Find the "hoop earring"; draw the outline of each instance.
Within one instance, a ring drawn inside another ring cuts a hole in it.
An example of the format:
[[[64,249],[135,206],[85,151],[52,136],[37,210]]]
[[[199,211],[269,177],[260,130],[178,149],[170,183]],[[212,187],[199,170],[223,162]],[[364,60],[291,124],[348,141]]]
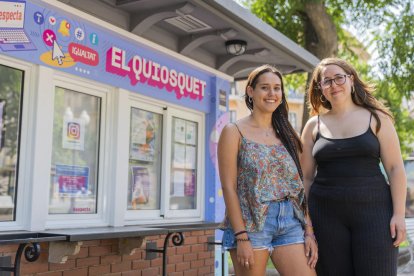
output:
[[[320,100],[323,104],[324,103],[327,101],[324,95],[322,93],[320,96]]]
[[[248,102],[251,103],[253,102],[252,97],[249,96],[248,98]]]

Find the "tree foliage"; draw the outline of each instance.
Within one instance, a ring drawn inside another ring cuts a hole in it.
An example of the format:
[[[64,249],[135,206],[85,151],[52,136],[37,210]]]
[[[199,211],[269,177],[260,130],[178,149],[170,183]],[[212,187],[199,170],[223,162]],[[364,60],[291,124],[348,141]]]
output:
[[[382,58],[379,64],[382,72],[393,83],[398,91],[407,97],[414,91],[414,80],[413,76],[414,68],[414,30],[413,26],[414,20],[414,8],[409,0],[405,5],[401,5],[398,11],[391,15],[387,15],[387,20],[385,21],[384,32],[376,36],[379,42],[379,54]]]
[[[371,1],[355,0],[292,0],[288,1],[274,0],[244,0],[243,4],[264,21],[321,59],[330,56],[336,56],[346,59],[354,65],[362,78],[375,84],[377,88],[376,96],[386,103],[394,115],[396,128],[401,142],[403,154],[407,156],[412,150],[414,137],[411,133],[414,126],[413,120],[406,111],[401,111],[401,102],[414,93],[414,80],[413,76],[414,68],[414,29],[412,25],[414,21],[414,12],[413,5],[410,0],[375,0]],[[373,44],[377,47],[375,54],[378,66],[374,68],[368,64],[368,58],[363,57],[366,48]],[[304,92],[303,76],[287,76],[288,86]],[[364,45],[348,32],[344,26],[351,27],[358,31],[358,37],[364,37]],[[307,117],[306,111],[302,124],[306,123]]]

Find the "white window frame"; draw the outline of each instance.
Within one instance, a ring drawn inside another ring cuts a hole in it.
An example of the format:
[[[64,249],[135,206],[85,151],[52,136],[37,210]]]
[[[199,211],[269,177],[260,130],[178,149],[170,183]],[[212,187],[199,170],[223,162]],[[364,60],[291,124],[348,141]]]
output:
[[[163,167],[165,162],[165,158],[162,151],[160,163],[161,167],[160,184],[161,184],[160,189],[160,210],[127,210],[126,217],[127,220],[144,219],[149,219],[147,220],[155,219],[159,219],[162,215],[161,211],[163,204],[162,198],[162,194],[164,179],[163,180],[164,175],[162,172]],[[135,108],[151,112],[158,114],[162,116],[162,135],[161,146],[163,150],[165,142],[165,137],[164,133],[165,129],[164,125],[165,115],[163,107],[159,105],[154,104],[150,104],[144,101],[138,101],[131,99],[129,102],[129,109],[128,107],[129,114],[129,118],[128,125],[130,130],[130,120],[131,112],[132,108]],[[128,186],[130,173],[129,169],[128,170],[128,182],[126,182],[127,188]],[[128,138],[128,153],[129,153],[130,141]],[[127,193],[126,191],[124,201],[127,199]],[[128,168],[129,168],[129,154],[128,155]],[[129,136],[130,138],[130,131],[128,131]]]
[[[156,223],[176,223],[194,221],[199,221],[203,220],[204,202],[203,194],[205,190],[204,183],[204,157],[203,150],[205,146],[204,130],[205,126],[205,117],[203,113],[192,110],[161,101],[152,99],[126,90],[120,89],[118,99],[117,111],[119,116],[117,126],[117,143],[118,153],[117,160],[119,168],[117,171],[117,179],[122,180],[123,184],[118,181],[117,185],[122,185],[117,194],[116,200],[123,203],[116,208],[112,221],[114,225],[134,225]],[[163,115],[162,120],[163,124],[162,129],[162,135],[161,190],[161,195],[160,210],[127,210],[127,200],[129,169],[130,122],[130,114],[131,108],[138,108]],[[187,120],[198,122],[197,161],[197,208],[193,210],[168,210],[169,206],[170,180],[171,168],[172,116],[178,117]],[[115,218],[120,216],[124,218],[123,222]]]
[[[204,193],[204,172],[202,172],[204,155],[202,153],[202,148],[205,148],[204,139],[204,122],[203,118],[204,116],[199,113],[173,108],[168,108],[168,115],[166,123],[167,127],[167,134],[168,140],[167,153],[165,157],[168,161],[167,167],[165,168],[167,173],[165,180],[165,193],[166,199],[164,199],[165,205],[165,211],[164,215],[166,219],[175,218],[182,218],[201,217],[202,206],[204,203],[203,199],[201,198]],[[182,209],[176,210],[169,210],[170,196],[171,166],[171,159],[172,155],[171,148],[172,136],[171,138],[172,130],[172,120],[173,116],[179,118],[197,123],[198,128],[197,139],[197,162],[196,166],[197,176],[196,181],[197,187],[196,191],[197,203],[198,208],[189,210]]]
[[[47,215],[45,228],[49,229],[58,228],[78,228],[90,226],[105,226],[109,224],[108,204],[108,200],[112,200],[111,196],[109,192],[109,188],[112,171],[108,170],[110,157],[109,151],[111,140],[111,120],[112,110],[110,104],[113,91],[111,87],[102,85],[92,81],[86,80],[81,78],[55,71],[53,76],[52,89],[50,89],[49,96],[53,111],[54,106],[55,87],[59,87],[77,92],[101,98],[99,146],[98,175],[98,190],[96,195],[97,201],[97,212],[94,214],[49,214],[48,210],[49,204],[49,199],[50,177],[53,129],[53,112],[48,115],[52,118],[49,123],[50,125],[47,127],[51,141],[50,146],[50,153],[44,161],[49,165],[47,187],[45,194],[47,194]]]
[[[27,223],[30,219],[31,202],[33,201],[31,182],[33,172],[31,154],[33,149],[34,116],[31,116],[33,110],[34,110],[37,97],[36,86],[36,67],[32,64],[0,54],[0,64],[6,66],[20,70],[24,72],[23,81],[22,99],[20,124],[20,133],[18,133],[19,141],[19,157],[17,180],[17,194],[16,192],[17,204],[14,206],[15,210],[15,220],[11,221],[0,222],[0,228],[5,231],[12,230],[21,230],[27,228]]]

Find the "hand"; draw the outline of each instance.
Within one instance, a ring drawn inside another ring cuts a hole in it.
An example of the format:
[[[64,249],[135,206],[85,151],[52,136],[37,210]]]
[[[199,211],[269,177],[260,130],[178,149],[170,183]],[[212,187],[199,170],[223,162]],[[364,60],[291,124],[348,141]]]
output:
[[[403,215],[393,215],[390,222],[390,226],[391,236],[394,240],[393,245],[397,248],[401,243],[405,241],[406,237],[406,228],[405,219]]]
[[[307,258],[308,256],[308,265],[312,268],[314,269],[316,265],[318,258],[318,248],[316,240],[314,234],[305,234],[305,254]]]
[[[247,269],[250,269],[254,264],[254,256],[253,249],[251,245],[250,241],[244,241],[242,242],[238,242],[237,245],[237,259],[239,264],[243,267]]]

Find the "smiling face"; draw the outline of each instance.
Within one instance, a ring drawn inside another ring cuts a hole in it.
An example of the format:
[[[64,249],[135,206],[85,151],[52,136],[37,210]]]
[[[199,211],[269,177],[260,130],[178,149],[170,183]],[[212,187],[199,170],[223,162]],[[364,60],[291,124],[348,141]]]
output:
[[[273,72],[266,72],[259,76],[254,88],[250,86],[247,89],[248,96],[252,98],[254,103],[253,108],[254,110],[259,111],[266,113],[271,113],[277,109],[280,104],[282,100],[283,95],[281,79]]]
[[[351,94],[353,83],[353,76],[348,74],[340,67],[336,65],[331,64],[324,67],[321,71],[321,80],[320,84],[322,89],[322,93],[325,97],[331,104],[337,103],[343,101],[352,101]]]

